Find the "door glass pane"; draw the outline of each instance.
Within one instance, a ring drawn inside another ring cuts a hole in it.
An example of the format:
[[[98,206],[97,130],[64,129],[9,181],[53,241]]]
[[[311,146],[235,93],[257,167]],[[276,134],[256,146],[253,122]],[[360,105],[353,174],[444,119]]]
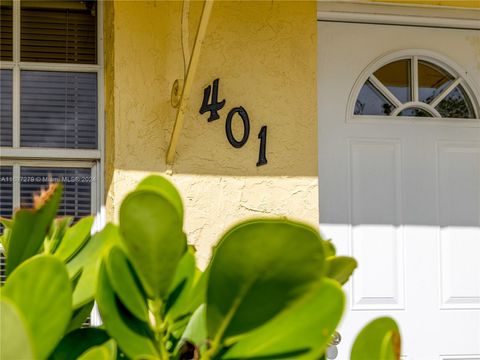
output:
[[[400,102],[404,103],[410,101],[411,101],[410,69],[410,60],[405,59],[403,60],[399,60],[388,64],[377,70],[374,74],[382,84],[394,94]]]
[[[418,108],[409,108],[402,111],[397,115],[400,116],[419,117],[433,117],[430,113],[422,109]]]
[[[465,91],[461,85],[459,85],[452,91],[437,105],[436,109],[438,110],[442,117],[447,118],[475,118],[475,114],[471,103]]]
[[[8,147],[12,146],[12,70],[0,70],[0,146]]]
[[[12,1],[7,1],[1,0],[0,5],[0,59],[3,61],[13,61],[13,35],[12,37],[13,32]]]
[[[363,86],[356,101],[354,113],[356,115],[389,115],[394,108],[393,104],[388,101],[368,80]]]
[[[33,62],[73,63],[96,64],[96,1],[78,1],[22,1],[21,16],[21,60]]]
[[[92,189],[91,168],[58,168],[52,167],[48,168],[44,167],[21,167],[20,197],[22,206],[32,206],[33,194],[39,192],[42,188],[46,189],[51,181],[63,183],[64,190],[58,213],[59,216],[64,215],[73,216],[75,221],[79,220],[80,218],[91,214],[91,191]]]
[[[97,148],[97,75],[92,73],[55,72],[40,71],[21,71],[21,119],[20,134],[21,146],[28,147],[38,147],[84,149],[92,149]]]
[[[453,82],[454,80],[452,76],[443,70],[432,64],[424,61],[418,61],[418,73],[419,95],[419,100],[423,102],[429,103]]]

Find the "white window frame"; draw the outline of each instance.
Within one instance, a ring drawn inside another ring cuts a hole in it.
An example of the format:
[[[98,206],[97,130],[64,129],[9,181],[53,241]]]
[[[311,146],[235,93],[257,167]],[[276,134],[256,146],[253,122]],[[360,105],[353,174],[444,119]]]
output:
[[[60,167],[72,167],[91,168],[91,177],[97,181],[92,182],[91,193],[91,213],[97,215],[93,231],[99,231],[105,224],[104,197],[105,122],[104,111],[104,65],[103,42],[103,1],[98,0],[96,9],[97,23],[97,65],[85,64],[46,63],[38,62],[20,62],[21,0],[13,0],[13,61],[0,61],[0,69],[12,70],[12,147],[0,147],[0,165],[5,166],[13,166],[13,208],[18,208],[20,204],[20,166]],[[97,149],[75,149],[20,147],[20,73],[24,70],[78,72],[97,73]],[[95,326],[102,323],[96,305],[91,314],[91,324]]]
[[[480,127],[480,116],[479,91],[475,86],[468,73],[453,61],[442,55],[422,49],[405,49],[393,52],[382,55],[373,61],[365,68],[357,79],[350,93],[346,111],[346,123],[385,123],[386,121],[402,123],[415,122],[423,121],[421,122],[440,123],[446,125],[450,124],[455,126],[474,127]],[[451,74],[455,79],[453,83],[441,94],[434,101],[435,103],[434,107],[456,86],[461,84],[472,104],[475,115],[475,119],[453,118],[443,118],[434,108],[434,115],[437,117],[403,117],[396,116],[399,112],[405,109],[414,107],[421,108],[431,113],[432,111],[432,106],[422,102],[418,101],[418,60],[423,60],[435,65]],[[411,76],[413,93],[411,102],[406,103],[402,103],[387,89],[380,82],[373,74],[377,70],[386,65],[395,61],[403,59],[408,59],[412,61]],[[354,115],[355,104],[361,89],[367,80],[370,80],[376,89],[397,107],[390,115]]]

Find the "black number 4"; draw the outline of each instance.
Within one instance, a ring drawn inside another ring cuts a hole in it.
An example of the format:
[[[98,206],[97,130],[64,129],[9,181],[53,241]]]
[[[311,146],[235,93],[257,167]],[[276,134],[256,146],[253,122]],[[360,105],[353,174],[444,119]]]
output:
[[[210,111],[210,115],[208,119],[208,122],[214,121],[219,119],[218,111],[224,107],[225,103],[225,99],[219,102],[218,99],[218,90],[219,80],[218,78],[213,81],[213,91],[212,89],[212,85],[210,85],[204,89],[204,95],[201,107],[199,111],[200,114],[203,114]],[[211,101],[209,104],[209,99]]]

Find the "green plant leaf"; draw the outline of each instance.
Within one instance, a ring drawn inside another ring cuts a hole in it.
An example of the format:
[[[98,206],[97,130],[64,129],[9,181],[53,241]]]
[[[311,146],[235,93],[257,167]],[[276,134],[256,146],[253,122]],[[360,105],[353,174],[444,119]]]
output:
[[[22,319],[22,315],[15,305],[9,300],[2,298],[0,301],[1,324],[0,328],[1,332],[0,341],[0,359],[18,359],[27,360],[35,358],[33,352],[32,343],[25,323]]]
[[[193,250],[189,249],[183,256],[178,265],[176,270],[174,279],[170,288],[165,310],[168,318],[172,323],[178,318],[194,310],[188,307],[188,303],[192,297],[191,291],[194,284],[197,269],[196,268],[195,256]]]
[[[110,340],[101,345],[95,346],[89,349],[80,356],[79,355],[78,360],[116,360],[116,344],[114,340]]]
[[[163,195],[164,197],[172,203],[180,216],[183,220],[183,205],[181,197],[179,193],[173,184],[169,181],[163,177],[158,175],[150,175],[142,180],[138,185],[136,189],[138,190],[143,189],[148,189],[156,191]]]
[[[317,359],[321,357],[329,343],[331,337],[340,321],[344,309],[345,297],[338,283],[330,279],[324,279],[320,287],[300,301],[291,306],[272,320],[242,337],[222,358],[227,360],[240,359],[289,359],[302,360]]]
[[[88,216],[83,218],[74,225],[67,230],[54,254],[65,262],[70,261],[73,256],[75,256],[90,238],[91,227],[92,227],[94,220],[93,216]]]
[[[173,280],[177,266],[186,250],[186,238],[182,228],[183,221],[173,204],[164,196],[158,192],[150,190],[141,189],[128,194],[120,207],[120,228],[123,240],[128,252],[128,257],[133,264],[147,294],[152,299],[161,299],[165,300]]]
[[[331,240],[324,240],[323,242],[325,253],[325,258],[326,258],[337,255],[336,254],[336,250]]]
[[[62,183],[50,184],[50,188],[35,200],[37,205],[32,209],[21,209],[15,212],[12,226],[8,243],[8,255],[6,267],[7,276],[20,264],[27,259],[37,254],[43,244],[44,240],[48,233],[49,228],[56,215],[62,192]]]
[[[80,274],[73,292],[73,302],[74,310],[81,307],[93,300],[97,282],[99,265],[101,261],[102,256],[107,253],[110,247],[120,242],[119,237],[118,227],[112,224],[108,224],[103,230],[93,235],[85,245],[67,264],[67,268],[71,279],[73,279]]]
[[[207,345],[206,311],[205,305],[202,304],[194,313],[190,319],[181,338],[177,345],[176,352],[178,352],[185,341],[187,341],[195,345],[200,348],[203,353]]]
[[[207,293],[207,325],[209,337],[213,339],[213,347],[218,345],[222,339],[242,334],[264,324],[311,290],[319,285],[324,264],[324,250],[319,234],[313,229],[302,224],[284,220],[273,220],[263,219],[248,221],[238,225],[224,235],[217,247],[210,266]]]
[[[31,334],[34,347],[34,353],[39,360],[47,357],[59,342],[65,331],[70,320],[72,312],[72,293],[71,286],[65,266],[60,260],[51,255],[38,255],[22,263],[9,277],[2,290],[2,294],[14,303],[22,315],[29,333]]]
[[[100,345],[111,339],[105,330],[97,328],[83,328],[81,329],[77,329],[67,334],[58,345],[55,349],[49,360],[55,360],[76,359],[83,353],[92,347]]]
[[[401,347],[401,341],[399,329],[395,321],[388,317],[382,317],[372,321],[364,327],[358,335],[353,345],[351,353],[351,360],[364,360],[368,359],[389,360],[396,360],[400,359]]]
[[[45,253],[50,253],[50,254],[54,253],[60,243],[60,242],[72,221],[74,217],[69,216],[57,218],[53,221],[49,230],[49,234],[47,236],[44,241],[44,249]]]
[[[336,256],[327,258],[326,263],[327,261],[326,269],[327,267],[327,277],[334,279],[342,285],[346,283],[353,272],[357,267],[357,263],[355,259],[351,257],[341,256]]]
[[[140,320],[147,322],[149,321],[148,308],[143,292],[139,285],[138,281],[135,276],[134,271],[123,251],[117,246],[113,246],[110,250],[106,258],[106,267],[111,284],[115,292],[129,311]]]
[[[109,280],[105,264],[102,262],[100,267],[96,299],[97,299],[98,305],[104,325],[109,335],[117,341],[119,346],[126,355],[131,358],[135,358],[154,357],[158,355],[153,342],[150,338],[138,331],[128,323],[125,322],[117,303],[115,294]]]

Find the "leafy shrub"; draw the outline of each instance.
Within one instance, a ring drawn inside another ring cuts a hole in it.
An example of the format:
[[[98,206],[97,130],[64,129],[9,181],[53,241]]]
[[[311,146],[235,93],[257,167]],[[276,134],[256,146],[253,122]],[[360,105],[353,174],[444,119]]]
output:
[[[71,227],[72,218],[55,218],[62,191],[62,184],[55,184],[35,198],[33,209],[23,209],[16,211],[12,220],[2,219],[5,229],[1,238],[7,258],[7,280],[1,291],[1,359],[109,359],[122,358],[141,359],[222,359],[229,360],[252,359],[322,359],[344,310],[345,297],[341,287],[356,268],[356,261],[351,257],[336,256],[332,242],[323,240],[317,230],[304,224],[283,219],[255,219],[240,223],[225,233],[214,249],[212,258],[204,273],[196,267],[194,250],[188,246],[183,227],[183,206],[179,194],[171,183],[158,175],[145,178],[124,200],[121,206],[119,225],[109,224],[100,232],[90,236],[93,218],[87,216]],[[400,351],[399,331],[394,321],[388,318],[374,320],[361,332],[352,349],[351,359],[398,359]],[[79,328],[92,309],[94,299],[97,303],[104,325],[99,328]]]

